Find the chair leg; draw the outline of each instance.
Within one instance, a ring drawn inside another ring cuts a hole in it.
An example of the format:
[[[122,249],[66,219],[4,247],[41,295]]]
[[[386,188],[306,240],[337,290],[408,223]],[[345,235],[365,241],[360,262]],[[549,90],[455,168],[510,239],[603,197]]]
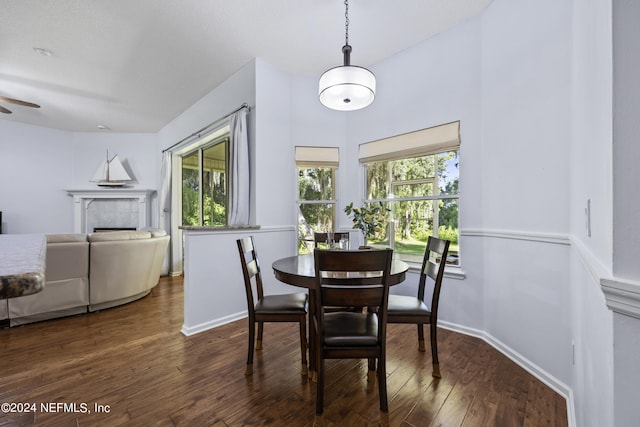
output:
[[[324,380],[324,359],[320,356],[317,361],[317,367],[315,376],[317,384],[316,391],[316,421],[320,416],[320,420],[323,414]]]
[[[306,315],[301,317],[299,324],[300,332],[301,359],[301,374],[305,376],[308,374],[307,361],[307,350],[306,327]]]
[[[375,381],[376,375],[376,359],[374,358],[368,358],[368,362],[367,381],[370,382]]]
[[[253,319],[250,319],[249,322],[248,345],[248,349],[247,362],[245,370],[245,375],[252,375],[253,359],[254,348],[255,332],[255,323]]]
[[[388,412],[387,386],[386,371],[386,363],[382,358],[378,360],[378,380],[379,390],[380,410],[385,413]]]
[[[441,378],[439,366],[438,354],[437,349],[437,330],[435,322],[430,324],[430,335],[432,355],[432,376],[436,378]]]
[[[256,346],[255,345],[256,350],[261,350],[262,348],[263,335],[263,331],[264,323],[262,322],[258,322],[258,336]]]
[[[310,382],[314,381],[315,374],[316,368],[316,356],[315,352],[316,346],[316,337],[315,333],[316,325],[315,302],[315,290],[309,290],[309,301],[308,324],[308,337],[309,365],[308,378]]]
[[[425,350],[424,333],[423,324],[417,324],[418,338],[418,351],[423,352],[427,351]]]

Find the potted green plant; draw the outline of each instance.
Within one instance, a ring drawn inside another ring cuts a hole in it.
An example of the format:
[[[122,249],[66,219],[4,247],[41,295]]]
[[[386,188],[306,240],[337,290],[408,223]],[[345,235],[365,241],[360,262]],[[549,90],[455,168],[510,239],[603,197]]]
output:
[[[386,215],[390,210],[384,206],[382,202],[368,204],[370,205],[358,208],[353,206],[353,202],[344,207],[344,212],[352,219],[353,225],[352,229],[358,229],[362,232],[364,245],[360,248],[371,248],[366,246],[367,240],[374,237],[381,232],[384,226]]]

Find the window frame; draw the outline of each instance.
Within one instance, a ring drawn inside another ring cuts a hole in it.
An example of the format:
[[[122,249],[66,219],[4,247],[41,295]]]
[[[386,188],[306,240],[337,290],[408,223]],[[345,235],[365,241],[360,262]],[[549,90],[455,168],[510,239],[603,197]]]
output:
[[[229,125],[225,124],[218,127],[203,135],[198,135],[197,139],[172,153],[172,177],[171,192],[176,196],[172,196],[172,211],[178,213],[178,215],[172,215],[172,228],[186,227],[183,223],[183,212],[182,203],[183,199],[182,188],[182,158],[199,150],[204,150],[221,142],[227,138],[225,169],[227,170],[226,189],[225,225],[228,221],[229,191],[230,179],[229,175],[230,160],[230,145],[231,131]],[[202,199],[201,156],[200,152],[198,156],[199,171],[199,198]],[[200,224],[202,224],[202,206],[200,206]],[[199,227],[203,225],[193,226]]]
[[[185,168],[181,161],[185,158],[192,155],[197,152],[198,154],[197,166],[198,174],[198,211],[199,224],[184,224],[184,202],[182,190],[181,191],[180,203],[181,207],[180,214],[180,222],[182,226],[226,226],[228,223],[228,210],[230,198],[229,189],[230,182],[229,180],[230,158],[230,134],[227,133],[211,139],[200,140],[200,144],[193,146],[188,150],[180,153],[181,165],[180,171],[182,175]],[[224,224],[213,224],[205,225],[204,211],[205,207],[203,202],[204,192],[204,176],[205,171],[204,160],[204,151],[221,144],[224,144],[225,159],[224,161],[225,187]]]
[[[396,160],[432,155],[437,156],[441,153],[456,151],[460,163],[461,156],[460,131],[460,121],[452,121],[444,124],[360,144],[358,156],[360,165],[360,191],[362,204],[379,201],[388,202],[394,200],[400,201],[423,200],[433,200],[435,208],[433,211],[435,219],[434,229],[437,233],[435,225],[439,219],[439,200],[445,200],[456,199],[458,208],[458,263],[454,265],[448,264],[445,269],[445,276],[463,280],[466,276],[461,267],[463,260],[461,246],[460,186],[456,195],[448,194],[440,194],[437,170],[435,171],[434,188],[434,196],[422,197],[407,197],[396,199],[367,199],[367,170],[364,164],[384,161],[389,162]],[[420,264],[414,261],[408,261],[411,271],[420,271],[421,259]],[[389,230],[394,232],[390,239],[395,245],[395,230]],[[459,165],[458,170],[458,184],[460,184],[460,175],[461,169]],[[389,177],[389,186],[393,185]]]
[[[377,203],[381,202],[391,204],[396,202],[415,201],[432,201],[432,206],[431,211],[433,215],[433,236],[438,238],[439,218],[439,201],[453,199],[458,200],[459,207],[459,192],[456,194],[440,194],[439,175],[437,158],[440,154],[452,152],[456,151],[458,159],[460,157],[459,148],[456,149],[446,149],[440,152],[428,154],[421,156],[410,155],[410,156],[386,160],[366,162],[361,162],[362,189],[361,194],[363,194],[362,203],[364,204]],[[434,173],[433,177],[429,177],[405,180],[393,180],[391,163],[395,161],[428,156],[434,156],[436,160],[434,163]],[[367,185],[367,165],[374,163],[381,163],[384,162],[388,164],[389,178],[386,198],[374,198],[370,199],[366,198],[368,190]],[[433,185],[433,195],[404,197],[397,197],[392,188],[402,185],[411,184],[419,184],[421,183],[429,183]],[[395,250],[395,237],[396,229],[392,210],[390,219],[388,222],[389,246]],[[408,255],[398,253],[399,259],[411,263],[420,263],[422,260],[422,255],[412,257]],[[460,250],[458,250],[458,264],[447,265],[447,267],[457,268],[461,266]],[[460,237],[459,218],[458,212],[458,238]],[[458,183],[460,178],[458,172]]]
[[[332,227],[335,232],[337,217],[337,208],[338,204],[337,193],[337,184],[336,180],[339,163],[339,147],[310,146],[295,146],[295,174],[296,184],[295,189],[296,193],[295,197],[296,203],[296,217],[299,218],[300,209],[301,205],[332,205],[331,211],[332,215],[331,221]],[[329,169],[332,171],[331,184],[333,199],[327,200],[306,200],[300,198],[299,174],[301,169]],[[300,227],[300,222],[296,218],[296,252],[300,254],[300,250],[303,240],[308,247],[313,241],[306,238],[302,240],[299,233]],[[319,232],[325,232],[328,230],[312,230]]]

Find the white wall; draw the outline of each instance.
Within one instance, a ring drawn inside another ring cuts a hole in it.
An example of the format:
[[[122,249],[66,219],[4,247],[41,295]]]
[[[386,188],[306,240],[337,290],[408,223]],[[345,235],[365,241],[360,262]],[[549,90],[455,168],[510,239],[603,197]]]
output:
[[[494,172],[484,175],[484,228],[545,233],[566,233],[568,229],[568,161],[570,130],[570,91],[571,21],[569,1],[493,1],[483,15],[482,50],[482,116],[483,162],[485,169]]]
[[[637,138],[640,133],[640,122],[637,115],[640,110],[640,87],[637,82],[640,65],[640,49],[637,44],[640,31],[636,21],[640,13],[640,3],[627,1],[613,0],[613,167],[613,177],[615,184],[613,196],[613,218],[614,222],[613,261],[614,274],[620,278],[640,280],[640,264],[637,260],[637,255],[640,251],[640,227],[636,226],[640,212],[640,197],[638,197],[637,161],[640,157],[640,145]]]
[[[569,282],[569,253],[567,236],[569,229],[569,186],[571,33],[570,2],[536,1],[493,1],[483,16],[482,45],[482,162],[486,172],[481,178],[483,185],[483,229],[487,235],[496,230],[513,235],[513,239],[487,236],[485,240],[485,331],[514,351],[523,355],[535,366],[558,380],[557,388],[565,387],[570,382],[571,350]]]
[[[611,276],[612,250],[612,155],[611,128],[612,124],[611,93],[611,8],[610,2],[573,0],[572,102],[570,183],[571,273],[570,277],[572,310],[571,326],[576,356],[571,372],[577,425],[594,426],[613,425],[613,342],[612,313],[606,306],[599,279]],[[590,236],[587,227],[587,200],[590,200]]]
[[[155,136],[150,134],[90,133],[75,133],[5,121],[0,121],[2,136],[0,140],[0,185],[0,208],[3,212],[3,232],[8,233],[40,233],[73,232],[73,199],[64,189],[76,189],[97,188],[96,184],[89,182],[98,167],[105,157],[108,149],[111,156],[117,153],[134,174],[137,182],[131,183],[133,187],[155,189],[159,166],[152,156],[155,145]]]
[[[640,252],[640,228],[637,223],[640,216],[640,207],[638,168],[637,162],[640,157],[640,145],[637,140],[640,133],[640,87],[638,83],[638,70],[640,66],[640,30],[637,19],[640,14],[640,3],[632,1],[612,0],[613,36],[613,154],[613,243],[613,278],[636,291],[635,306],[639,306],[637,295],[640,288],[640,264],[637,257]],[[637,424],[640,417],[640,369],[638,369],[638,357],[640,351],[640,315],[636,307],[635,317],[614,313],[614,391],[615,425],[620,427]]]
[[[256,223],[264,227],[278,226],[295,224],[296,220],[290,201],[295,191],[296,182],[292,174],[293,162],[293,145],[290,138],[291,118],[291,81],[289,76],[267,63],[258,59],[256,63],[256,122],[255,145],[253,153],[255,180],[256,212]],[[295,242],[289,242],[291,249],[295,248]]]
[[[612,88],[611,2],[573,0],[573,36],[572,103],[571,174],[571,231],[574,238],[582,242],[607,271],[611,271],[612,263],[612,231],[613,227],[612,208]],[[591,229],[591,236],[588,236],[585,211],[587,203],[590,199]]]
[[[2,228],[3,233],[13,233],[73,232],[73,202],[64,189],[73,182],[74,170],[74,152],[69,133],[62,131],[2,120],[0,126],[0,209],[3,213]]]

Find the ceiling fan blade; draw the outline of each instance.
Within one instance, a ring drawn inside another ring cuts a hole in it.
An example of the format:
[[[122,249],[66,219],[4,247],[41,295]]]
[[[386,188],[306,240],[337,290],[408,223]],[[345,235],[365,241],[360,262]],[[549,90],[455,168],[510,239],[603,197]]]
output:
[[[0,97],[0,101],[28,107],[35,108],[40,108],[40,105],[20,100],[11,98],[4,97]]]
[[[0,106],[0,112],[7,114],[12,114],[12,111],[2,106]]]

